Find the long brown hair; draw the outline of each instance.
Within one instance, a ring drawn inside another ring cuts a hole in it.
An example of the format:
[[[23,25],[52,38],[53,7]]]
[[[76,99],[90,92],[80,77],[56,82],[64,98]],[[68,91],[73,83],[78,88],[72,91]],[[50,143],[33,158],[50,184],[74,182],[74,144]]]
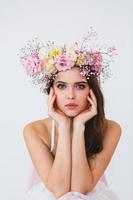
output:
[[[101,152],[103,148],[103,141],[104,133],[106,129],[107,125],[105,117],[104,106],[104,98],[102,92],[100,88],[100,84],[96,77],[94,76],[90,76],[89,80],[88,78],[87,80],[89,87],[92,88],[93,91],[96,97],[97,101],[97,115],[96,115],[88,121],[86,122],[85,127],[84,138],[85,136],[85,144],[87,157],[90,157],[96,154],[97,153]]]
[[[96,77],[92,75],[87,80],[89,86],[93,91],[96,97],[97,101],[97,115],[96,115],[85,123],[85,129],[84,133],[85,143],[86,154],[88,158],[89,158],[102,151],[103,147],[103,138],[106,127],[107,124],[105,119],[104,104],[104,98],[102,92],[100,88],[100,84]],[[50,87],[53,87],[54,80],[51,80],[49,87],[47,90],[47,94],[49,94],[50,91]]]

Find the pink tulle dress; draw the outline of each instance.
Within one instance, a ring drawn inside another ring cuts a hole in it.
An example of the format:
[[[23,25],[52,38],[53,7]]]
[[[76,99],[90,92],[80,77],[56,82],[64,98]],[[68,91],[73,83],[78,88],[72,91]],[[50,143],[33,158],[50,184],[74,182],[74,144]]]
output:
[[[33,165],[31,172],[28,183],[27,184],[25,188],[25,196],[24,200],[57,200],[55,199],[62,200],[120,200],[118,196],[109,188],[106,178],[105,174],[101,177],[95,186],[92,190],[92,191],[85,194],[83,194],[79,192],[68,192],[60,197],[58,198],[56,198],[52,192],[48,190],[48,188],[44,185],[38,175]],[[54,143],[55,129],[55,123],[53,119],[52,121],[51,140],[51,151],[55,156],[55,150],[56,148]]]

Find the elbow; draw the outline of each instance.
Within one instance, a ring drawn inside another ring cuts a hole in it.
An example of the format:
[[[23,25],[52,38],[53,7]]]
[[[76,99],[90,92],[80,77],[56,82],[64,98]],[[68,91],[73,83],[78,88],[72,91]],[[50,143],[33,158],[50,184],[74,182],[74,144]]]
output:
[[[89,192],[89,189],[81,188],[74,189],[74,188],[70,191],[74,192],[78,192],[82,194],[87,194],[85,193]]]
[[[67,181],[67,183],[64,181],[63,180],[59,181],[53,181],[52,179],[51,183],[52,181],[52,186],[49,181],[47,181],[47,185],[45,182],[45,186],[46,184],[48,189],[48,190],[52,192],[55,198],[58,198],[64,195],[70,191],[70,185]]]
[[[88,193],[92,191],[96,184],[92,184],[90,185],[86,188],[83,190],[83,194],[84,194]]]
[[[85,189],[84,187],[83,194],[84,194],[88,193],[92,191],[96,184],[97,183],[92,183],[94,182],[90,183]]]
[[[71,191],[75,192],[79,192],[80,193],[85,194],[89,192],[91,192],[91,191],[94,187],[94,185],[90,184],[92,185],[88,184],[90,185],[86,185],[83,187],[75,187],[71,188]]]
[[[85,188],[81,189],[83,188],[77,189],[72,189],[73,192],[78,192],[82,194],[85,194],[91,192],[91,190],[94,188],[91,187],[86,189]]]
[[[53,193],[55,197],[55,198],[59,198],[63,196],[64,195],[70,191],[68,190],[56,190],[58,191],[54,191]]]
[[[55,187],[46,187],[50,190],[48,191],[51,191],[55,197],[56,198],[58,198],[64,195],[70,191],[70,187],[68,186],[64,186],[61,184],[60,183],[57,187],[57,183]]]
[[[83,194],[85,194],[91,192],[93,190],[94,186],[91,186],[87,188],[88,189],[83,190]]]

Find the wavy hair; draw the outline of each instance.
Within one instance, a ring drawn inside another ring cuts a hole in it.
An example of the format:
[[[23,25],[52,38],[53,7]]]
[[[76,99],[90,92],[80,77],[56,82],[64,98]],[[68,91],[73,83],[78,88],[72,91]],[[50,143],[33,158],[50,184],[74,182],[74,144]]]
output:
[[[95,76],[90,76],[89,80],[88,78],[87,80],[89,87],[92,88],[93,91],[96,97],[97,101],[97,115],[96,115],[92,118],[86,122],[85,127],[84,138],[85,136],[85,144],[87,157],[91,157],[96,154],[102,151],[103,147],[103,143],[104,133],[107,127],[107,123],[105,118],[104,103],[104,98],[100,87],[100,83],[99,82]]]

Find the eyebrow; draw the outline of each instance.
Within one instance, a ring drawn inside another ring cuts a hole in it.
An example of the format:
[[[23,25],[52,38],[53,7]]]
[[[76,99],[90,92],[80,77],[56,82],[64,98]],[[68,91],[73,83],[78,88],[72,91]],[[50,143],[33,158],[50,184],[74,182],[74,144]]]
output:
[[[75,82],[75,84],[82,84],[80,83],[89,84],[85,81],[81,81],[79,82]],[[68,84],[66,82],[60,81],[56,81],[55,84],[60,83]]]

